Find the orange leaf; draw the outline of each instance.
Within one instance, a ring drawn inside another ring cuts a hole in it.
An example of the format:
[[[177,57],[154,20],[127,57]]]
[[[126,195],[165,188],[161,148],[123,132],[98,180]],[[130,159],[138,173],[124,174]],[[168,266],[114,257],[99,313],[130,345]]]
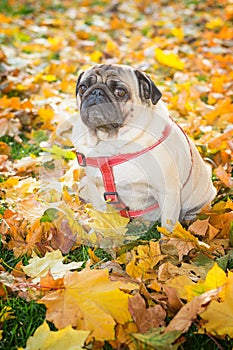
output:
[[[32,110],[33,106],[34,105],[30,102],[32,101],[26,100],[21,103],[21,108],[25,110],[27,109]]]
[[[225,114],[228,121],[233,121],[233,113],[232,115],[233,109],[233,103],[232,103],[230,98],[226,98],[226,99],[218,101],[216,105],[215,104],[215,109],[212,111],[203,116],[203,118],[207,119],[207,120],[209,124],[213,124],[220,115],[221,117],[222,118]],[[228,118],[229,115],[229,120]]]
[[[49,271],[47,275],[43,277],[40,278],[40,286],[41,290],[46,291],[52,290],[52,289],[56,290],[64,288],[64,283],[63,278],[54,279],[50,271]]]
[[[219,165],[214,171],[215,175],[224,183],[224,185],[230,188],[233,186],[233,179],[231,178],[231,174],[226,172],[226,170],[221,166],[223,165]]]

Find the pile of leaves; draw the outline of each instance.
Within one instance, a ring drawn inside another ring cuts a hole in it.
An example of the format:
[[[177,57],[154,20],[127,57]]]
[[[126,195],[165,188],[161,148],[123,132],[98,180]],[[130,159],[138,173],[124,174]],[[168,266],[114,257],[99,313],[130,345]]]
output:
[[[0,3],[0,147],[0,230],[1,234],[0,287],[1,302],[0,323],[1,349],[62,349],[170,349],[201,348],[205,342],[210,349],[233,349],[233,203],[232,154],[233,150],[232,57],[231,51],[233,32],[232,26],[233,8],[229,0],[213,1],[132,1],[84,0],[44,1],[8,0]],[[210,209],[204,209],[194,222],[184,225],[177,223],[171,234],[157,224],[150,228],[136,223],[128,229],[129,222],[110,209],[102,215],[89,204],[82,203],[78,196],[78,183],[84,172],[78,166],[70,139],[72,121],[78,117],[75,102],[75,84],[80,71],[96,63],[127,63],[148,72],[161,90],[173,117],[194,140],[202,156],[213,167],[213,180],[218,193]],[[164,238],[158,240],[160,232]]]

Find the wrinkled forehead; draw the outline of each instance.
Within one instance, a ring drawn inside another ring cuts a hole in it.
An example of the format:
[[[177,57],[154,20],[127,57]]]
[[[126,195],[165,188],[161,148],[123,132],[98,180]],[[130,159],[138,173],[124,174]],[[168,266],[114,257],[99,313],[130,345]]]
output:
[[[89,77],[95,77],[98,82],[106,83],[111,80],[119,80],[129,84],[132,79],[136,81],[136,77],[134,71],[131,67],[127,66],[119,65],[110,64],[112,65],[97,65],[88,69],[84,74],[82,77],[81,81],[83,81]]]

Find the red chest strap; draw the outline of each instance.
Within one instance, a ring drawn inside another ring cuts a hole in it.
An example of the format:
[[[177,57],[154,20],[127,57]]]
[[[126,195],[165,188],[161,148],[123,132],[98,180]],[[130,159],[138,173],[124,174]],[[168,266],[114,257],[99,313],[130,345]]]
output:
[[[104,189],[105,187],[104,197],[105,201],[111,203],[115,208],[119,210],[121,215],[125,217],[134,218],[145,214],[155,209],[159,206],[157,202],[149,207],[145,209],[141,210],[130,210],[124,203],[121,199],[116,189],[115,180],[114,178],[113,167],[128,161],[144,154],[152,150],[159,145],[170,135],[172,129],[172,125],[170,122],[164,129],[161,138],[152,145],[140,151],[133,153],[120,154],[112,156],[88,157],[86,158],[83,154],[77,151],[76,154],[79,165],[83,167],[88,166],[99,168],[101,172],[103,179]],[[191,171],[186,182],[186,184],[191,174]],[[192,156],[191,148],[190,146],[190,151]]]

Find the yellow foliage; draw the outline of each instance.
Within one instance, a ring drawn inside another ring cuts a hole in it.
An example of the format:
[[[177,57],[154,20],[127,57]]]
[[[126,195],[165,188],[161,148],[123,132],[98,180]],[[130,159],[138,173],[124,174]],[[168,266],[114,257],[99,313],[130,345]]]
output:
[[[189,301],[193,299],[194,297],[202,294],[210,290],[219,288],[219,287],[223,286],[227,279],[225,272],[215,263],[214,265],[207,274],[206,278],[204,282],[200,280],[198,283],[194,283],[193,285],[185,286],[184,287],[187,292],[187,300]]]
[[[215,300],[212,300],[205,311],[199,315],[207,322],[202,326],[207,332],[215,336],[224,336],[228,335],[231,338],[233,338],[233,273],[229,270],[228,275],[226,281],[224,291],[224,300],[223,302]]]
[[[175,27],[177,28],[172,28],[171,33],[180,41],[182,41],[184,38],[184,32],[182,28]]]
[[[101,52],[98,50],[94,51],[90,56],[90,59],[91,61],[96,63],[100,63],[101,59],[103,55],[102,52]]]
[[[63,349],[70,350],[79,350],[83,349],[84,343],[90,332],[81,330],[74,330],[71,325],[66,327],[61,330],[55,332],[51,331],[46,321],[41,325],[41,326],[37,328],[33,336],[31,336],[28,340],[25,348],[19,348],[18,350],[65,350]]]
[[[224,21],[221,19],[223,18],[217,17],[213,19],[212,19],[208,22],[206,24],[206,28],[209,29],[213,30],[221,27],[224,25]]]
[[[174,68],[180,70],[184,70],[185,66],[184,62],[180,59],[178,55],[173,53],[167,53],[162,50],[158,48],[156,48],[155,51],[155,57],[157,61],[161,64]]]
[[[98,340],[113,340],[115,336],[115,328],[116,322],[123,324],[131,320],[131,317],[128,310],[128,300],[130,296],[119,289],[126,288],[126,284],[119,282],[111,282],[109,278],[107,270],[93,270],[85,269],[79,272],[70,272],[65,274],[64,281],[64,289],[49,293],[39,301],[47,306],[47,319],[53,322],[58,329],[63,328],[70,324],[81,330],[87,330],[92,332],[91,336]]]

